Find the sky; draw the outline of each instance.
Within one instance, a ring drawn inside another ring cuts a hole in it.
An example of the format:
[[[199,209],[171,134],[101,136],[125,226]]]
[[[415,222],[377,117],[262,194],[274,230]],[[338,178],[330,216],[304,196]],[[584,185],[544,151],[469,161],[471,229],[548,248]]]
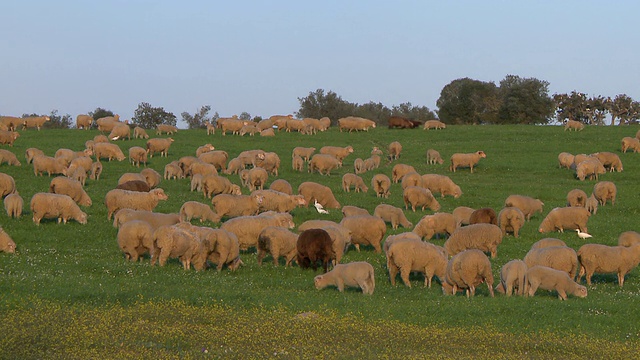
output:
[[[20,116],[25,113],[49,114],[52,110],[74,117],[102,107],[130,120],[139,104],[145,102],[175,114],[180,121],[182,112],[194,113],[205,104],[222,117],[245,112],[257,117],[298,112],[299,100],[317,89],[331,90],[350,103],[380,102],[389,107],[408,102],[434,110],[442,88],[453,80],[466,77],[498,83],[508,74],[549,81],[549,94],[577,92],[614,97],[622,92],[640,101],[640,31],[637,26],[640,2],[634,1],[436,1],[246,1],[84,0],[66,1],[7,0],[0,3],[0,115]]]

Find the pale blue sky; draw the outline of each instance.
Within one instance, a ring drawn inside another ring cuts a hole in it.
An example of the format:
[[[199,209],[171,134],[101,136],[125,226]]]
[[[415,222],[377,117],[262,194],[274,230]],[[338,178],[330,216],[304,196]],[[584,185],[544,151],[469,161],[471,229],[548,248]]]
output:
[[[409,102],[434,108],[442,88],[454,79],[465,77],[498,83],[507,73],[550,81],[550,94],[576,90],[592,95],[614,96],[622,92],[640,101],[640,31],[638,24],[640,2],[632,1],[385,1],[168,1],[157,0],[59,1],[8,0],[0,3],[0,114],[47,113],[54,109],[74,116],[102,107],[129,119],[141,101],[163,108],[179,117],[182,111],[195,112],[201,105],[209,105],[223,117],[247,111],[253,116],[294,113],[299,107],[298,99],[319,88],[333,91],[352,103],[380,102],[388,106]]]

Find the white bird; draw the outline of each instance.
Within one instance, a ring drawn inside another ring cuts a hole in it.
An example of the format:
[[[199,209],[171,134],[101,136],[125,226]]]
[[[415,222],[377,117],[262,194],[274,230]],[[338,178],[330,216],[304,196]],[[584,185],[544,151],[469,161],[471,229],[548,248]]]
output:
[[[577,234],[580,238],[584,240],[593,236],[585,232],[581,232],[581,230],[580,229],[576,229]]]
[[[319,204],[315,198],[314,201],[314,205],[319,214],[328,214],[329,212],[323,208],[323,207],[320,203]]]

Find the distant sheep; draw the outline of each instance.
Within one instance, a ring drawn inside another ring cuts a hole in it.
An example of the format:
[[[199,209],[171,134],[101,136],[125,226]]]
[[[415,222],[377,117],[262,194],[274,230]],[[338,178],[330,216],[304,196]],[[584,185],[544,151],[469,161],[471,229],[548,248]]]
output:
[[[579,131],[583,130],[585,125],[582,122],[573,120],[567,120],[567,121],[564,126],[564,130],[570,130]]]
[[[96,143],[94,146],[94,153],[96,160],[105,159],[105,158],[109,161],[115,159],[118,161],[122,161],[126,159],[124,154],[118,145],[110,143],[105,142],[103,143]]]
[[[391,223],[392,229],[396,230],[400,224],[405,228],[409,228],[414,225],[410,222],[409,222],[404,213],[402,209],[391,205],[385,204],[378,204],[374,210],[374,214],[372,215],[379,217],[387,223]]]
[[[424,283],[425,287],[431,288],[432,278],[435,274],[443,283],[447,264],[447,259],[437,246],[426,242],[418,241],[399,241],[393,243],[389,248],[387,254],[387,266],[392,286],[395,286],[395,279],[399,270],[404,283],[407,287],[411,287],[409,276],[411,272],[420,272],[424,274],[425,279]]]
[[[23,124],[22,129],[24,130],[28,128],[37,128],[38,131],[42,128],[47,121],[51,121],[49,116],[31,116],[23,119]]]
[[[626,137],[624,137],[621,141],[621,146],[623,154],[624,152],[625,154],[627,150],[632,150],[636,153],[640,152],[640,140],[636,138]]]
[[[7,213],[10,218],[20,218],[23,210],[23,200],[21,196],[16,192],[15,193],[9,194],[4,198],[4,207]]]
[[[361,192],[367,192],[369,188],[365,185],[363,180],[360,176],[350,173],[345,173],[342,178],[342,187],[345,192],[350,192],[350,189],[353,185],[355,193]]]
[[[390,193],[391,181],[387,175],[381,174],[377,174],[372,177],[371,183],[371,187],[375,193],[377,197],[389,198]]]
[[[538,212],[542,213],[544,204],[541,200],[533,198],[528,196],[520,195],[509,195],[505,201],[505,207],[517,207],[522,211],[528,221],[532,217],[530,216]]]
[[[312,156],[316,150],[316,148],[312,147],[295,147],[292,152],[292,158],[295,158],[296,156],[300,156],[304,161],[309,162]]]
[[[312,204],[316,201],[321,204],[324,208],[333,209],[340,209],[341,207],[340,203],[336,199],[333,193],[329,187],[313,182],[304,182],[299,185],[298,189],[298,193],[303,196],[307,204]]]
[[[501,230],[498,226],[491,224],[474,224],[458,228],[447,240],[443,245],[449,255],[451,256],[468,249],[478,249],[484,252],[490,253],[492,258],[497,257],[497,247],[501,244],[503,236]]]
[[[350,133],[353,131],[367,131],[371,128],[376,128],[376,123],[372,120],[359,117],[349,116],[347,117],[338,119],[338,125],[340,132],[347,129]]]
[[[489,259],[482,251],[475,249],[470,249],[457,254],[450,259],[447,265],[445,275],[445,281],[442,282],[444,294],[456,294],[458,290],[465,289],[467,297],[475,296],[476,287],[482,283],[486,283],[491,297],[494,297],[493,284],[494,280]]]
[[[541,233],[545,233],[555,231],[563,232],[565,229],[569,229],[573,230],[578,229],[584,232],[587,232],[587,222],[591,214],[585,208],[575,207],[565,207],[561,208],[554,208],[543,220],[538,230]]]
[[[589,286],[591,285],[591,279],[594,273],[599,273],[604,274],[613,273],[617,274],[619,287],[622,287],[624,283],[624,276],[640,264],[640,245],[637,244],[630,247],[620,246],[610,246],[599,244],[585,244],[579,248],[577,253],[580,264],[580,271],[577,279],[580,279],[586,275],[586,281]]]
[[[468,154],[462,153],[456,153],[452,155],[450,159],[451,163],[450,167],[450,171],[456,172],[457,167],[469,167],[472,174],[473,172],[473,168],[478,163],[481,158],[486,158],[486,154],[482,151],[476,151],[478,152]]]
[[[113,214],[118,210],[126,208],[137,210],[145,210],[152,211],[157,206],[159,201],[168,199],[168,197],[161,188],[156,188],[147,193],[136,192],[132,191],[117,189],[110,190],[105,197],[105,204],[108,210],[107,218],[110,220]]]
[[[455,232],[458,226],[457,220],[453,214],[445,213],[436,213],[432,215],[426,215],[421,218],[412,231],[423,239],[429,241],[435,234],[445,234],[449,236]]]
[[[290,212],[298,207],[302,207],[307,205],[306,201],[302,195],[291,195],[274,190],[266,189],[268,190],[257,190],[251,193],[251,195],[262,196],[262,201],[259,206],[260,211]]]
[[[556,291],[560,300],[566,300],[568,294],[583,298],[587,296],[587,288],[578,284],[573,280],[565,272],[542,266],[535,266],[528,269],[526,275],[526,279],[528,291],[528,296],[534,296],[534,295],[538,288],[550,291]]]
[[[501,229],[504,235],[506,236],[507,232],[511,232],[515,238],[519,238],[519,232],[525,222],[525,217],[521,210],[515,207],[506,207],[501,210],[498,215],[498,225]]]
[[[243,195],[219,194],[212,198],[212,204],[218,216],[223,217],[233,217],[253,215],[257,215],[261,204],[263,200],[263,196],[259,195]]]
[[[155,138],[153,139],[149,139],[146,143],[146,150],[150,158],[152,158],[154,153],[159,152],[165,157],[168,156],[168,151],[171,145],[175,140],[171,138]]]
[[[76,127],[77,129],[81,129],[88,130],[91,126],[92,125],[94,120],[91,116],[84,114],[78,114],[76,118]]]
[[[339,291],[343,292],[345,286],[354,287],[359,287],[365,295],[372,295],[375,289],[375,279],[373,266],[365,261],[361,262],[353,262],[345,264],[338,264],[330,271],[322,275],[319,275],[314,278],[314,286],[319,290],[326,288],[328,286],[336,286]]]
[[[334,156],[329,154],[316,154],[312,156],[312,157],[308,167],[308,172],[312,174],[315,170],[321,175],[330,175],[331,171],[337,169],[342,165],[341,161]]]
[[[610,200],[612,205],[615,205],[616,197],[617,193],[617,189],[614,183],[609,181],[602,181],[595,184],[593,191],[593,195],[598,201],[601,206],[604,206]]]
[[[351,242],[359,252],[360,248],[360,245],[370,245],[374,247],[376,253],[381,253],[381,243],[385,234],[387,229],[384,221],[378,217],[370,215],[357,215],[343,218],[340,224],[351,231]]]
[[[108,139],[112,141],[118,140],[122,140],[126,139],[130,140],[131,136],[131,130],[128,124],[122,123],[113,127],[113,128],[108,136]]]
[[[427,161],[427,163],[431,165],[436,164],[443,164],[444,162],[440,154],[437,150],[433,149],[428,149],[426,153]]]
[[[81,224],[87,224],[87,214],[81,211],[78,206],[70,196],[48,193],[35,193],[31,199],[30,204],[30,209],[33,215],[33,221],[38,226],[43,218],[57,218],[58,223],[62,222],[65,223],[71,218]]]
[[[526,255],[523,260],[529,268],[537,265],[550,267],[567,273],[571,279],[575,279],[579,268],[578,256],[575,250],[566,246],[552,246],[536,249],[531,249]]]
[[[158,124],[156,128],[156,133],[157,135],[161,135],[164,133],[171,135],[172,135],[178,131],[178,129],[176,126],[167,124]]]
[[[280,257],[285,257],[285,267],[289,266],[297,254],[297,250],[296,246],[298,235],[285,228],[280,227],[268,226],[262,230],[258,237],[257,254],[257,259],[258,265],[262,265],[262,261],[267,254],[271,254],[274,266],[278,266],[278,261]]]
[[[144,129],[138,126],[136,126],[133,131],[135,140],[136,139],[140,138],[143,139],[148,139],[149,137],[149,136]]]
[[[599,202],[598,201],[593,193],[590,197],[588,197],[585,203],[585,207],[591,214],[595,215],[597,212]]]
[[[402,146],[399,141],[394,141],[388,146],[389,158],[391,160],[397,160],[399,157],[402,150]]]
[[[116,212],[114,216],[113,226],[117,228],[128,221],[135,220],[140,220],[149,223],[152,227],[154,229],[164,225],[173,225],[178,223],[181,221],[180,214],[174,213],[164,214],[166,213],[158,213],[150,211],[125,208]]]
[[[205,197],[210,198],[215,195],[220,194],[233,194],[240,195],[241,193],[240,189],[236,185],[231,183],[229,179],[218,175],[211,174],[203,177],[202,182],[202,190]]]
[[[328,233],[322,229],[310,229],[302,232],[298,237],[296,245],[297,251],[297,256],[296,260],[299,266],[303,269],[310,267],[315,271],[318,265],[319,260],[326,274],[327,272],[330,261],[335,258],[335,254],[332,248],[332,242]]]
[[[424,122],[423,130],[437,129],[436,130],[440,129],[444,129],[446,128],[446,124],[438,120],[428,120]]]
[[[420,187],[415,186],[411,186],[404,189],[403,194],[403,199],[405,206],[407,210],[410,204],[412,209],[415,213],[417,207],[421,207],[423,212],[427,206],[433,211],[437,211],[440,210],[440,205],[431,192],[427,189]]]

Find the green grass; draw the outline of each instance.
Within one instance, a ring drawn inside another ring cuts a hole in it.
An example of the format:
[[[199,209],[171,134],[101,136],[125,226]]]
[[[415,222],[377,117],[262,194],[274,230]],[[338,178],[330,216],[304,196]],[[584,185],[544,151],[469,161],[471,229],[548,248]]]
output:
[[[268,258],[260,268],[256,263],[254,250],[240,255],[246,265],[233,273],[226,271],[185,272],[175,259],[162,268],[149,266],[148,260],[135,264],[125,261],[115,241],[117,231],[107,219],[103,199],[122,173],[140,171],[126,162],[103,162],[104,172],[99,182],[88,180],[86,189],[93,200],[87,225],[46,221],[35,227],[27,206],[33,193],[47,190],[51,178],[34,176],[32,167],[24,162],[21,167],[0,166],[0,170],[14,177],[27,211],[19,221],[0,214],[1,225],[17,243],[18,255],[0,254],[0,321],[3,325],[0,358],[171,358],[204,356],[203,349],[212,357],[259,358],[274,356],[293,358],[329,356],[347,358],[382,357],[558,357],[629,357],[640,349],[640,317],[636,308],[640,300],[640,270],[630,272],[622,289],[618,287],[615,275],[596,275],[588,297],[560,302],[554,293],[539,291],[534,298],[490,297],[482,285],[474,298],[443,296],[437,283],[430,289],[422,288],[422,276],[412,276],[412,288],[389,283],[384,256],[366,247],[359,253],[350,248],[342,262],[368,260],[376,270],[376,291],[370,298],[351,288],[341,294],[333,288],[317,291],[313,286],[313,271],[273,266]],[[279,133],[275,138],[206,135],[205,130],[177,132],[168,158],[154,157],[148,165],[162,174],[165,163],[194,153],[197,147],[208,142],[234,156],[243,150],[257,148],[278,153],[282,160],[280,175],[296,187],[304,181],[316,181],[331,187],[341,205],[357,205],[371,211],[381,202],[403,207],[400,184],[393,184],[390,199],[380,200],[371,193],[343,193],[340,184],[342,175],[351,169],[356,157],[366,158],[374,145],[383,149],[394,140],[402,142],[403,150],[399,162],[412,165],[421,173],[448,174],[464,190],[460,199],[441,198],[442,211],[451,212],[456,206],[489,207],[499,210],[508,194],[524,194],[544,200],[545,210],[524,225],[519,239],[505,237],[492,264],[496,281],[501,266],[511,259],[524,257],[531,244],[543,237],[558,237],[577,250],[584,242],[572,232],[540,235],[536,230],[547,211],[565,204],[567,191],[578,187],[590,194],[596,181],[577,181],[571,171],[557,168],[558,152],[587,153],[606,150],[620,154],[625,171],[600,176],[618,185],[617,205],[601,207],[588,223],[593,242],[614,245],[620,232],[638,229],[640,194],[640,154],[620,153],[620,138],[635,135],[636,127],[588,127],[582,132],[566,132],[555,126],[453,126],[441,131],[375,129],[367,133],[340,133],[337,129],[311,136]],[[345,166],[328,177],[291,171],[291,150],[296,146],[313,146],[319,149],[323,145],[353,146],[356,152],[345,159]],[[64,130],[24,131],[11,149],[22,160],[27,147],[37,147],[52,156],[57,148],[80,150],[97,131]],[[425,153],[428,148],[438,149],[446,160],[452,153],[484,150],[487,155],[471,175],[467,168],[451,174],[447,165],[426,165]],[[170,199],[155,208],[160,212],[177,212],[184,201],[193,200],[208,202],[200,193],[189,192],[189,179],[161,182]],[[296,224],[321,216],[311,207],[292,211]],[[362,175],[366,184],[377,171],[390,175],[393,164],[384,161],[380,169]],[[133,145],[144,146],[143,139],[118,142],[125,153]],[[406,214],[414,224],[429,211]],[[339,210],[321,218],[341,221]],[[401,228],[386,234],[408,231]],[[239,185],[237,175],[229,178]],[[433,241],[442,246],[443,239]]]

